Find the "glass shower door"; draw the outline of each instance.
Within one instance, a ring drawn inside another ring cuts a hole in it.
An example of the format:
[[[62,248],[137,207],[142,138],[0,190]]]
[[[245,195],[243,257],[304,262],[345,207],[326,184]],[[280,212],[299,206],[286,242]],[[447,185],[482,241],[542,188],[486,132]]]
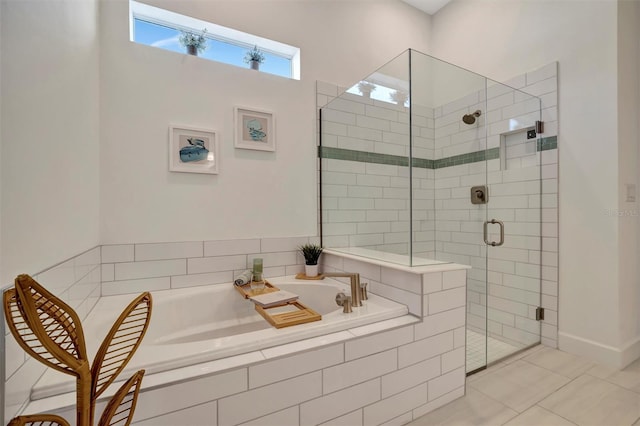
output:
[[[502,84],[488,80],[486,106],[486,182],[488,189],[486,196],[486,215],[483,227],[486,255],[486,287],[487,365],[540,342],[541,326],[539,322],[541,293],[541,168],[539,135],[536,131],[536,122],[541,120],[540,99]]]

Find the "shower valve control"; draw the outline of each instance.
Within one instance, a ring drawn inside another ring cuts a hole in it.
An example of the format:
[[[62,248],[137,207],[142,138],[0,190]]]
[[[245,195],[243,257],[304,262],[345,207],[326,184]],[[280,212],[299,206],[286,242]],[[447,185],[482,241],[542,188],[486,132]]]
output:
[[[488,189],[486,185],[476,186],[472,187],[470,192],[471,200],[471,204],[486,204],[488,201]]]

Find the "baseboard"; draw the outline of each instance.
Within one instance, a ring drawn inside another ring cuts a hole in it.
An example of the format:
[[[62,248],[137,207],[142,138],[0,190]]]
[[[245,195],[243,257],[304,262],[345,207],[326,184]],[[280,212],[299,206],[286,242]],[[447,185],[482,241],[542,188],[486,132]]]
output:
[[[560,350],[584,357],[603,365],[618,369],[622,369],[640,357],[640,336],[627,342],[626,344],[619,348],[573,335],[563,332],[558,332],[558,340]]]
[[[621,363],[623,368],[635,361],[635,360],[640,359],[640,335],[634,339],[630,340],[627,344],[623,346],[623,349],[621,355]]]

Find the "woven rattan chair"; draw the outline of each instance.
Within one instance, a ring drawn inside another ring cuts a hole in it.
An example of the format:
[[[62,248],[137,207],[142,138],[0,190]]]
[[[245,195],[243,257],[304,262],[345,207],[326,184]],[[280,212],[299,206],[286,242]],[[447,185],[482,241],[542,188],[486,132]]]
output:
[[[46,414],[40,415],[29,415],[16,417],[11,420],[6,426],[70,426],[66,420],[59,416]]]
[[[129,426],[133,418],[141,383],[145,370],[139,370],[127,381],[118,390],[111,399],[105,408],[99,421],[98,426]],[[40,415],[31,415],[15,417],[9,422],[7,426],[71,426],[64,418],[54,415],[42,414]]]
[[[85,341],[79,318],[73,309],[34,281],[29,275],[19,275],[15,281],[15,290],[10,290],[4,293],[5,316],[10,330],[22,348],[33,357],[53,369],[76,377],[77,425],[90,425],[91,411],[91,373],[86,351]]]
[[[5,310],[5,316],[11,332],[23,349],[37,360],[54,369],[76,377],[77,400],[77,426],[92,426],[96,400],[116,378],[125,367],[139,346],[147,330],[151,313],[152,301],[150,293],[143,293],[133,300],[120,315],[103,341],[91,366],[87,358],[85,341],[80,321],[74,310],[27,275],[19,275],[15,281],[15,289],[6,291],[3,299]]]

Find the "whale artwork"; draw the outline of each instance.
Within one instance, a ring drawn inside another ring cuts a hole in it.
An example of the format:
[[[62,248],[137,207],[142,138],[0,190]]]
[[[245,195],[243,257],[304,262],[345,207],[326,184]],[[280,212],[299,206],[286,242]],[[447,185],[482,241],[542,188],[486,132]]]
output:
[[[208,155],[209,151],[205,146],[205,140],[192,137],[187,139],[189,145],[182,147],[179,152],[180,160],[185,163],[206,160]]]
[[[272,112],[234,107],[234,125],[235,129],[234,134],[235,144],[235,148],[264,151],[275,151],[275,144],[276,140],[275,131],[275,118]]]
[[[251,119],[247,121],[246,125],[249,134],[252,140],[257,141],[264,141],[264,139],[267,135],[263,130],[262,123],[257,119]]]

